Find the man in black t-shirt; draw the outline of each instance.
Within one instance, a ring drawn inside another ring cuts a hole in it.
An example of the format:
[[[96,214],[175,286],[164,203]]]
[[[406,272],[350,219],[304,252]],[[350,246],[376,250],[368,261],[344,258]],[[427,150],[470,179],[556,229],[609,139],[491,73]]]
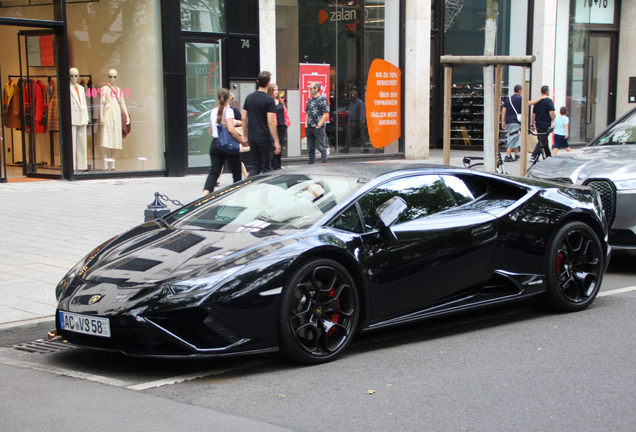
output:
[[[545,134],[552,125],[552,121],[556,118],[554,105],[552,99],[549,98],[549,86],[542,86],[541,89],[542,99],[534,105],[532,119],[533,130],[536,126],[537,133],[545,135],[539,135],[539,141],[532,154],[532,159],[533,163],[538,158],[541,153],[541,149],[543,148],[547,157],[551,156],[548,140],[548,135]]]
[[[246,97],[242,111],[243,125],[243,130],[247,137],[251,150],[251,154],[253,167],[249,174],[249,177],[271,171],[272,139],[273,137],[274,154],[280,153],[281,149],[277,132],[276,124],[276,105],[274,99],[266,93],[270,81],[271,75],[268,71],[263,71],[258,74],[257,80],[258,86],[257,91],[250,94]]]

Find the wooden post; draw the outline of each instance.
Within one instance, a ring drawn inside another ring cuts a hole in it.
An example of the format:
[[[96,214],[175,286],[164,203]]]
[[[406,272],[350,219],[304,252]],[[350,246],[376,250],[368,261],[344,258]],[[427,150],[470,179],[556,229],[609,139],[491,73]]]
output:
[[[444,120],[443,153],[443,165],[450,165],[451,130],[451,113],[452,91],[452,66],[445,66],[444,91]]]
[[[499,127],[500,123],[501,101],[502,86],[503,72],[503,65],[496,65],[495,82],[494,105],[494,125],[493,129],[494,135],[494,160],[495,158],[494,166],[496,171],[497,165],[497,159],[499,152]]]
[[[530,71],[530,67],[523,67],[523,71],[522,100],[522,107],[521,111],[522,117],[521,125],[520,146],[521,155],[520,162],[520,171],[519,175],[523,177],[526,175],[527,167],[527,141],[530,109],[529,104]]]

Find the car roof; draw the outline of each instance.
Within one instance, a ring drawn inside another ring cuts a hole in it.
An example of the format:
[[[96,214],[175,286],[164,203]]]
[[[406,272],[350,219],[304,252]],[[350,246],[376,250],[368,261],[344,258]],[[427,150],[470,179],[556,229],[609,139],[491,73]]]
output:
[[[310,165],[294,166],[287,168],[282,172],[279,171],[275,174],[297,174],[314,175],[363,177],[372,179],[388,173],[400,171],[412,171],[414,170],[432,172],[467,171],[463,168],[448,166],[442,166],[435,164],[418,163],[378,162],[362,163],[314,164]]]

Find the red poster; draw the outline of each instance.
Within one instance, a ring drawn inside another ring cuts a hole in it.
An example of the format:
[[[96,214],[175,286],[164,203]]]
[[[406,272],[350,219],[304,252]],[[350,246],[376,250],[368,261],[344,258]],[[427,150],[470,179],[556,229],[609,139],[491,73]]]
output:
[[[40,46],[41,66],[55,66],[55,59],[54,48],[53,35],[48,36],[40,36]]]
[[[319,82],[321,85],[321,94],[325,96],[329,103],[329,93],[330,83],[329,79],[330,75],[330,66],[327,64],[306,64],[299,64],[300,89],[301,99],[301,123],[305,123],[306,118],[305,107],[310,96],[309,89],[309,85],[313,82]]]

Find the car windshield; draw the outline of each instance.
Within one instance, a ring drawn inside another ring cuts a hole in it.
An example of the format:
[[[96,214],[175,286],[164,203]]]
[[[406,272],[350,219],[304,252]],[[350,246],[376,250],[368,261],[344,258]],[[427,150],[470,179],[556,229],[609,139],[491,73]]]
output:
[[[597,140],[590,144],[592,146],[621,145],[630,144],[636,144],[636,110],[623,121],[615,125],[611,128]]]
[[[182,229],[207,229],[228,232],[254,232],[264,230],[305,228],[313,224],[325,213],[364,184],[366,180],[355,177],[335,176],[315,176],[299,174],[280,174],[248,179],[213,193],[185,207],[165,219],[172,227]]]

